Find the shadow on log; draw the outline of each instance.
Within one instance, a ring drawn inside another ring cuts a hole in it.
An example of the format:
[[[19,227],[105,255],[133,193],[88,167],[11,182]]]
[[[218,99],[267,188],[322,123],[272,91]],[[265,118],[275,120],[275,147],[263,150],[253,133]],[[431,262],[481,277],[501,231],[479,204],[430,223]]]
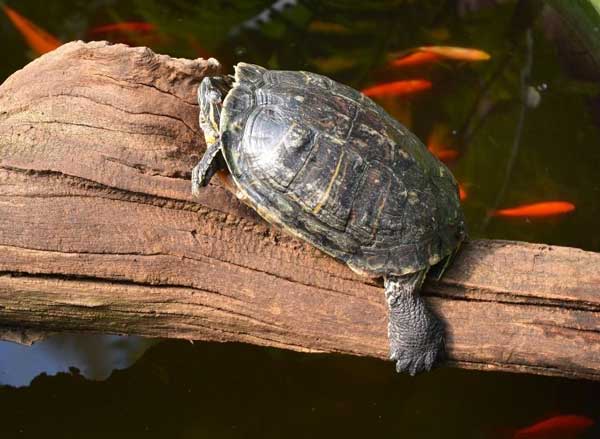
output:
[[[382,286],[354,274],[348,268],[307,245],[269,226],[217,184],[208,186],[197,200],[191,197],[189,174],[205,147],[197,121],[196,89],[203,76],[217,73],[219,66],[214,60],[184,60],[155,54],[148,49],[98,43],[73,42],[43,56],[9,78],[0,88],[0,326],[40,331],[96,331],[162,337],[244,342],[311,352],[336,352],[387,359],[387,313]],[[441,282],[428,281],[423,291],[432,307],[447,320],[449,364],[474,369],[512,371],[600,380],[600,255],[575,249],[505,241],[476,241],[468,243]],[[13,329],[5,337],[24,338]]]

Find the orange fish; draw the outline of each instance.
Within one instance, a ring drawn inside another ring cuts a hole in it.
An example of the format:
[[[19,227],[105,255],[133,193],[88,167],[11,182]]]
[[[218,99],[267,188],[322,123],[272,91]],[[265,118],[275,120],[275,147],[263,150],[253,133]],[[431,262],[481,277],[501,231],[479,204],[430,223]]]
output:
[[[154,24],[150,23],[142,22],[135,22],[123,22],[108,24],[100,26],[90,29],[89,34],[91,35],[111,33],[116,32],[129,33],[133,32],[137,32],[141,33],[154,31],[156,29]]]
[[[46,53],[53,50],[62,45],[62,42],[52,35],[43,29],[39,27],[21,15],[13,9],[0,2],[0,5],[12,23],[19,31],[25,39],[30,48],[39,55]]]
[[[436,124],[434,127],[427,141],[427,146],[430,152],[440,160],[444,162],[448,162],[456,159],[459,155],[459,151],[447,147],[449,140],[449,130],[447,126],[442,124]]]
[[[596,423],[588,417],[577,415],[559,415],[541,421],[527,427],[517,430],[512,437],[514,439],[553,439],[574,438],[579,434],[588,429]]]
[[[430,52],[417,52],[410,54],[394,60],[390,62],[390,65],[401,68],[407,67],[411,67],[420,65],[433,63],[439,61],[442,57],[436,53]]]
[[[463,184],[459,183],[458,185],[459,187],[459,197],[460,201],[464,201],[467,199],[468,195],[468,194],[463,185]]]
[[[432,82],[422,79],[414,79],[412,80],[405,80],[397,81],[375,85],[361,91],[366,95],[372,97],[378,97],[401,96],[413,94],[432,88]]]
[[[488,60],[492,57],[486,52],[476,49],[447,46],[422,46],[419,47],[391,54],[389,58],[395,58],[389,63],[395,67],[410,67],[437,62],[443,59],[447,59],[470,62],[475,62]]]
[[[575,210],[575,205],[569,202],[561,201],[545,201],[547,202],[542,202],[519,206],[511,208],[501,209],[495,211],[491,214],[495,216],[512,217],[546,217],[559,215],[568,213]]]
[[[443,58],[464,61],[473,62],[489,60],[492,57],[486,52],[478,49],[447,46],[422,46],[417,49],[420,52],[435,54]]]

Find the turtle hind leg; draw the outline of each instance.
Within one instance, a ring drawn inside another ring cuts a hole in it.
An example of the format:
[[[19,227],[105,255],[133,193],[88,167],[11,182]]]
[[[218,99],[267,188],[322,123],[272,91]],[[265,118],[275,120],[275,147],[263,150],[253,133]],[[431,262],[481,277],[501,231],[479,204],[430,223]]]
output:
[[[420,288],[426,273],[426,269],[419,272],[403,276],[386,276],[385,281],[385,292],[389,310],[389,320],[388,333],[390,345],[390,358],[396,362],[396,371],[401,372],[407,372],[413,375],[431,369],[436,360],[444,355],[444,324],[427,307],[419,293]]]
[[[222,157],[220,141],[216,141],[208,144],[206,151],[201,159],[192,171],[192,193],[195,197],[199,195],[200,188],[206,186],[212,177],[218,170],[226,168],[223,157]]]

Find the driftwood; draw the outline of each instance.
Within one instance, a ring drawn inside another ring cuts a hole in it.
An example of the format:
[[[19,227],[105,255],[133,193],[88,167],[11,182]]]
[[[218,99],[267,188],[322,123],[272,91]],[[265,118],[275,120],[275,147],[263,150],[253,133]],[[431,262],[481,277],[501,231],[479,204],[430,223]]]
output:
[[[23,339],[34,331],[98,331],[160,337],[238,341],[310,352],[333,352],[387,358],[386,309],[381,283],[360,277],[331,258],[267,225],[216,183],[203,190],[200,200],[191,198],[189,173],[205,147],[197,122],[196,87],[203,76],[217,72],[217,62],[181,60],[153,54],[149,49],[77,41],[63,46],[16,73],[0,87],[0,325],[5,326],[5,335]],[[600,255],[575,249],[505,241],[476,241],[467,244],[441,281],[427,281],[424,290],[430,304],[447,322],[449,363],[460,367],[600,379]]]

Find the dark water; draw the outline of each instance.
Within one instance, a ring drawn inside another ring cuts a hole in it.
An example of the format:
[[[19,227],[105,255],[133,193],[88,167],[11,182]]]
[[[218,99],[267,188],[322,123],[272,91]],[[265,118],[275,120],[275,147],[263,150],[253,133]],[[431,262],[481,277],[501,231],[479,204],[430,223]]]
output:
[[[170,341],[151,347],[141,359],[128,369],[114,372],[107,380],[100,382],[85,379],[75,371],[54,376],[39,375],[28,387],[16,389],[5,387],[0,394],[1,431],[11,432],[16,437],[98,438],[115,437],[237,438],[368,437],[482,438],[504,437],[505,429],[523,426],[549,414],[574,412],[597,418],[600,408],[597,385],[581,381],[572,381],[531,376],[443,369],[415,378],[397,375],[388,362],[343,356],[309,355],[239,344],[197,343]],[[600,432],[597,428],[584,437],[597,437]]]
[[[559,9],[533,1],[468,0],[426,1],[300,1],[282,9],[277,1],[264,22],[247,22],[274,3],[266,1],[225,2],[205,1],[109,0],[45,2],[28,0],[5,2],[62,41],[104,39],[148,46],[159,52],[182,57],[215,56],[227,67],[241,59],[274,68],[311,70],[322,73],[360,89],[384,81],[425,77],[433,83],[432,89],[410,97],[384,99],[379,102],[425,141],[435,132],[448,132],[444,144],[460,153],[449,165],[468,193],[464,206],[472,236],[542,242],[600,251],[600,234],[597,230],[600,213],[600,53],[593,38],[600,24],[590,10],[583,21],[577,8],[587,2],[549,2]],[[0,342],[0,422],[1,437],[326,437],[398,436],[432,438],[480,438],[511,437],[515,430],[557,414],[581,414],[600,422],[600,383],[542,377],[443,369],[413,379],[395,374],[391,363],[343,356],[309,355],[244,345],[142,340],[136,337],[90,336],[57,336],[29,348]],[[388,53],[424,45],[448,45],[479,48],[491,53],[491,61],[476,63],[449,61],[404,70],[386,67]],[[0,81],[37,56],[10,21],[0,12]],[[522,217],[510,219],[488,215],[495,209],[552,200],[574,203],[575,212],[541,219]],[[93,33],[95,26],[126,21],[141,21],[155,25],[152,31]],[[600,427],[596,426],[578,437],[600,437]]]

